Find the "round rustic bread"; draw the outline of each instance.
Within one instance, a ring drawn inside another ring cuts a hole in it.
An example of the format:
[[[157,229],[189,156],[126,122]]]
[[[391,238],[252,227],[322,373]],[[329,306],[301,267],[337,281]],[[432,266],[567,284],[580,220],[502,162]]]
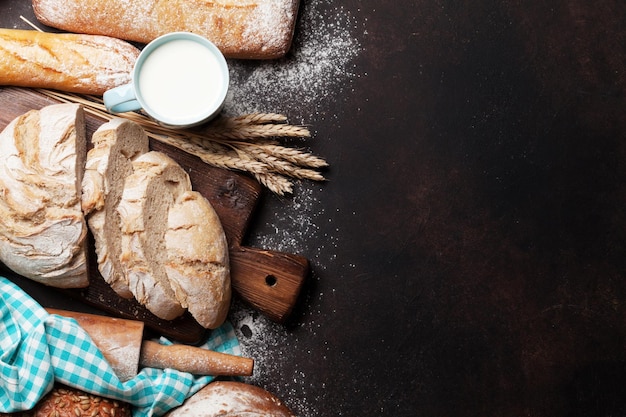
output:
[[[291,417],[295,416],[281,400],[273,394],[257,386],[233,381],[217,381],[209,384],[188,399],[179,407],[169,412],[165,417],[224,417],[247,416],[282,417]]]
[[[219,218],[210,203],[199,193],[193,190],[188,174],[181,166],[168,156],[160,152],[151,151],[140,155],[132,161],[133,173],[127,177],[117,210],[121,226],[120,249],[120,266],[125,274],[129,289],[137,300],[158,317],[169,320],[177,317],[187,310],[203,327],[213,329],[220,326],[226,318],[230,306],[231,296],[230,272],[227,240]]]
[[[30,111],[14,119],[0,134],[0,188],[2,192],[0,199],[0,260],[18,274],[50,286],[65,288],[83,287],[88,286],[86,241],[87,227],[81,208],[81,187],[86,151],[85,122],[82,107],[76,104],[57,104]]]

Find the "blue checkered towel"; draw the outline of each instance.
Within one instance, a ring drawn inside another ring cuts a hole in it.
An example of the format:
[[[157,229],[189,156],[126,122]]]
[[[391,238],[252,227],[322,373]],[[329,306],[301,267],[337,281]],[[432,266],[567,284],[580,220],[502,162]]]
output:
[[[127,402],[133,405],[133,416],[159,416],[177,406],[212,380],[211,376],[196,377],[190,374],[169,369],[164,370],[143,368],[136,377],[122,383],[87,333],[72,319],[50,314],[16,285],[4,277],[0,277],[0,412],[12,412],[31,409],[52,387],[55,381],[95,394]],[[204,346],[212,350],[239,355],[241,351],[233,329],[228,322],[212,333]],[[161,343],[170,343],[163,338]]]

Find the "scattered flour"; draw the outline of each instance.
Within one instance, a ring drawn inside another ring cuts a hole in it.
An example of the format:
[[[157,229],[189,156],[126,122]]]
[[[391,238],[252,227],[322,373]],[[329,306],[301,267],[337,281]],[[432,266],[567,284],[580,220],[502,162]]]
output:
[[[325,113],[328,103],[340,101],[343,94],[349,91],[352,81],[357,77],[355,61],[362,49],[354,31],[358,28],[352,15],[342,7],[333,6],[332,0],[313,0],[303,3],[292,51],[286,58],[276,61],[231,61],[231,84],[224,111],[229,114],[238,115],[256,111],[281,113],[287,115],[291,123],[304,123],[312,126],[328,117],[337,117]],[[255,360],[255,374],[246,381],[262,387],[271,385],[273,393],[284,400],[299,417],[312,417],[320,415],[316,405],[323,402],[324,381],[318,381],[314,375],[306,375],[291,361],[289,353],[297,350],[308,349],[295,333],[237,302],[229,315],[241,344],[242,354]],[[280,200],[281,208],[264,228],[272,233],[252,237],[251,246],[284,252],[310,255],[316,270],[324,270],[329,263],[335,261],[332,248],[337,246],[337,238],[325,234],[322,239],[313,239],[321,234],[320,222],[332,222],[332,213],[327,213],[317,198],[321,191],[319,184],[303,182],[291,199]],[[310,311],[310,317],[298,329],[305,332],[308,338],[317,338],[317,326],[314,317],[323,313],[319,311]],[[326,241],[326,247],[314,248],[307,246],[309,241]],[[309,352],[316,356],[315,360],[326,360],[326,352]],[[307,300],[307,308],[320,304],[318,300]],[[291,375],[285,374],[285,369],[294,369]],[[312,398],[311,388],[315,388],[316,398]],[[313,296],[322,298],[322,293]]]
[[[326,211],[318,199],[321,192],[316,184],[302,183],[291,199],[281,200],[280,205],[280,211],[273,213],[273,218],[268,220],[264,228],[268,233],[255,235],[250,237],[250,246],[289,253],[300,254],[306,254],[318,270],[325,270],[330,262],[336,259],[333,249],[337,247],[337,238],[333,235],[325,234],[322,239],[318,239],[321,229],[319,222],[332,222],[332,218],[326,216]],[[308,242],[319,241],[325,242],[322,246],[311,247]],[[294,231],[293,224],[299,225]]]
[[[309,375],[310,381],[302,371],[295,370],[292,375],[285,374],[283,367],[289,359],[289,352],[296,350],[298,343],[284,326],[274,323],[262,315],[243,306],[238,306],[232,315],[231,319],[236,325],[235,329],[242,348],[242,355],[255,359],[254,375],[245,379],[247,383],[266,388],[285,402],[288,407],[299,417],[311,417],[320,415],[315,405],[318,401],[310,398],[307,391],[309,387],[316,384],[312,379],[314,375]]]
[[[236,115],[255,111],[284,113],[291,118],[295,116],[300,117],[304,123],[311,123],[316,119],[327,100],[336,100],[345,91],[356,76],[356,67],[353,61],[359,55],[361,48],[358,39],[349,31],[356,26],[354,20],[348,12],[340,6],[328,11],[323,10],[333,3],[329,0],[305,2],[301,7],[301,17],[298,23],[291,52],[283,59],[268,61],[229,61],[231,80],[230,89],[224,111]]]

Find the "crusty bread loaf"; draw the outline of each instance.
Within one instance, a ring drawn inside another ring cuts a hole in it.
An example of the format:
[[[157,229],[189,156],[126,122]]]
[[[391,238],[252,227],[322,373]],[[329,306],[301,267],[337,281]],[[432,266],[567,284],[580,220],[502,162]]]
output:
[[[209,417],[232,416],[291,417],[295,416],[281,400],[273,394],[257,386],[233,381],[216,381],[207,385],[189,398],[179,407],[167,413],[165,417]]]
[[[149,151],[149,140],[144,130],[137,124],[125,119],[116,118],[100,126],[94,133],[92,137],[93,148],[88,152],[82,188],[82,207],[93,235],[94,239],[99,271],[106,282],[123,298],[132,298],[133,294],[128,287],[128,282],[120,264],[121,221],[117,209],[123,192],[125,179],[133,173],[132,161],[140,155]]]
[[[132,72],[139,50],[130,44],[121,40],[108,37],[77,34],[44,33],[33,30],[0,29],[0,85],[46,88],[79,93],[101,95],[108,89],[130,82]]]
[[[227,241],[220,221],[212,206],[200,193],[193,191],[184,191],[176,200],[168,212],[168,229],[165,236],[166,249],[168,258],[165,267],[168,278],[178,300],[204,328],[215,328],[223,323],[229,310],[231,298],[230,274]]]
[[[129,288],[136,299],[158,317],[169,321],[183,314],[184,310],[173,291],[164,267],[164,256],[166,252],[165,235],[167,230],[168,212],[180,194],[191,189],[191,184],[187,173],[174,161],[163,153],[152,151],[140,156],[133,161],[133,174],[126,179],[121,199],[118,208],[122,227],[120,264],[125,272]]]
[[[57,384],[53,389],[40,400],[33,410],[11,413],[0,413],[0,417],[92,417],[97,416],[120,417],[131,417],[132,413],[130,404],[101,397],[76,389]]]
[[[50,286],[66,288],[84,287],[88,285],[86,245],[87,226],[80,205],[81,187],[86,150],[85,123],[82,107],[75,104],[58,104],[31,111],[13,120],[0,135],[0,188],[2,192],[0,199],[0,261],[19,274]]]
[[[87,2],[80,0],[33,0],[33,7],[36,17],[44,24],[71,32],[104,35],[138,42],[147,43],[159,36],[169,32],[182,31],[193,32],[207,38],[217,45],[226,57],[233,58],[266,59],[282,57],[289,50],[291,43],[300,0],[221,0],[213,1],[179,0],[162,1],[156,0],[94,0]]]

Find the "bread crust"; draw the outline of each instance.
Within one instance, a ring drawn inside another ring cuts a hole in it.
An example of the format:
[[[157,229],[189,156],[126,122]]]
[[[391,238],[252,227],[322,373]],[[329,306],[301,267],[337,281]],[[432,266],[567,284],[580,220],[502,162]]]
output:
[[[227,240],[219,218],[208,200],[193,190],[189,177],[183,168],[171,158],[163,153],[149,150],[148,138],[139,124],[119,117],[99,127],[93,135],[94,146],[88,153],[85,174],[83,181],[82,207],[87,216],[89,226],[94,237],[99,269],[103,277],[121,297],[136,299],[158,317],[169,320],[179,317],[186,309],[204,328],[216,328],[224,322],[230,306],[231,296],[230,272]]]
[[[6,85],[54,89],[70,92],[98,95],[102,95],[106,90],[130,82],[134,64],[139,54],[139,50],[127,42],[109,37],[68,33],[46,33],[33,30],[0,29],[0,85]]]
[[[166,248],[168,259],[165,267],[168,278],[178,300],[203,327],[211,329],[219,327],[225,320],[230,307],[231,291],[228,246],[220,220],[210,203],[199,193],[194,191],[186,191],[180,195],[170,209],[168,216],[168,229],[165,236]]]
[[[58,104],[31,111],[13,120],[0,135],[0,231],[0,260],[18,274],[50,286],[65,288],[86,287],[89,283],[87,272],[87,228],[80,204],[81,186],[86,149],[84,113],[81,106],[74,104]]]
[[[286,54],[291,44],[300,0],[217,0],[213,1],[197,0],[94,0],[87,2],[80,0],[33,0],[33,7],[36,17],[44,24],[71,32],[104,35],[138,42],[147,43],[159,36],[169,32],[182,31],[192,32],[203,36],[215,43],[225,56],[230,58],[267,59],[279,58]]]

